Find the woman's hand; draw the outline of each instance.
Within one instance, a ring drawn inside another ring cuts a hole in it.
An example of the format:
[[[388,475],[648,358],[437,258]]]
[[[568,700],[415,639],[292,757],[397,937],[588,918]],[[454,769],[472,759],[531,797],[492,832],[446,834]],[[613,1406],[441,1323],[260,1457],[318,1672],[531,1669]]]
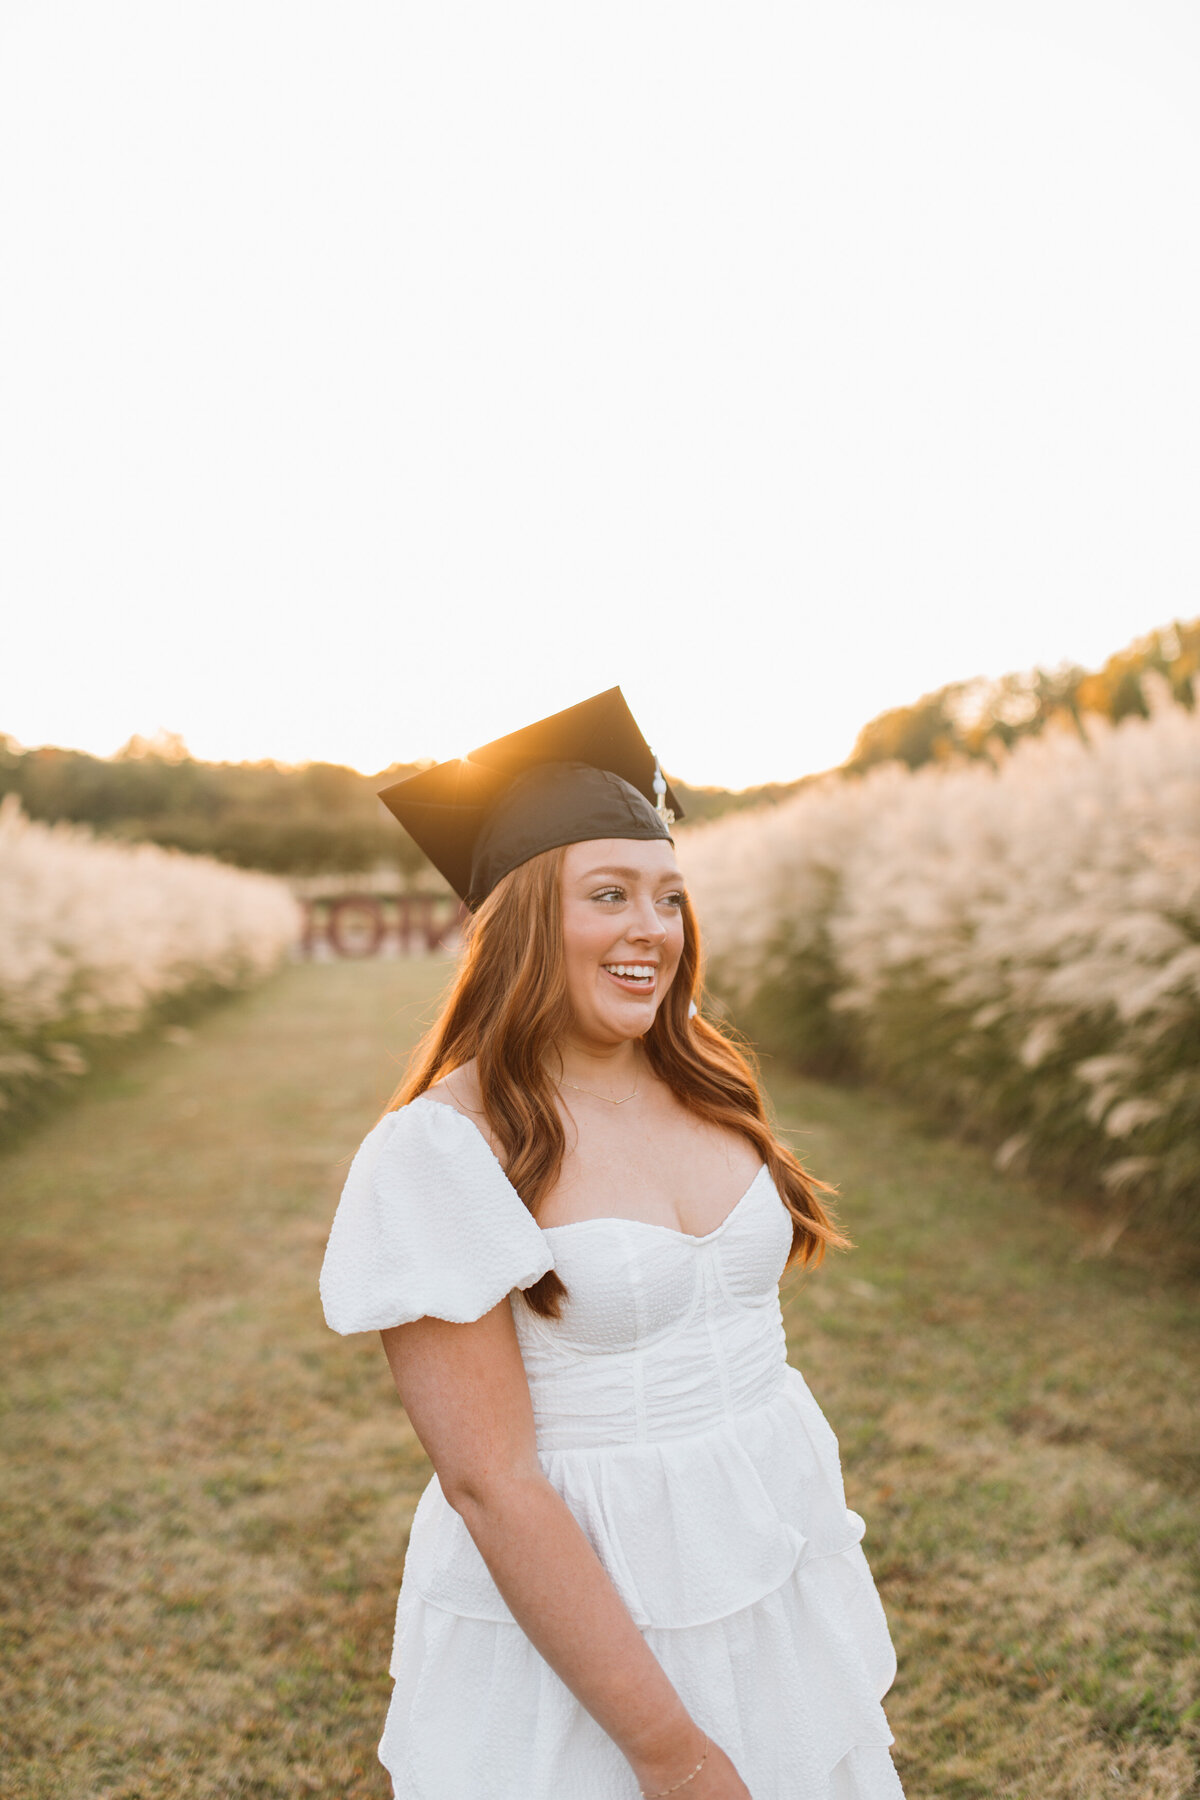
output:
[[[702,1766],[692,1779],[685,1780],[690,1770],[694,1769],[704,1749],[703,1736],[697,1729],[689,1761],[685,1761],[679,1750],[670,1753],[660,1752],[653,1760],[629,1758],[643,1795],[660,1795],[682,1781],[684,1785],[678,1788],[678,1800],[754,1800],[726,1752],[709,1739],[709,1749]]]

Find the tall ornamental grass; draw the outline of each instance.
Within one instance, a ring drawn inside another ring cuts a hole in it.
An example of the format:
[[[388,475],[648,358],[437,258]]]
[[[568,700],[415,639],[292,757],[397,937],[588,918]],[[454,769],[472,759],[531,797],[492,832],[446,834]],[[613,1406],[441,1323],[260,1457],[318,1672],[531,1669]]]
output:
[[[992,1139],[1001,1167],[1042,1169],[1103,1189],[1200,1233],[1200,710],[1177,705],[1156,683],[1149,718],[1086,719],[1086,738],[1064,730],[1022,740],[995,761],[906,768],[889,763],[860,778],[828,777],[775,808],[729,816],[683,835],[681,853],[710,945],[710,979],[752,1033],[816,1073],[878,1077],[969,1134]]]
[[[97,1046],[134,1032],[203,996],[238,988],[269,973],[300,934],[299,909],[286,887],[278,880],[155,846],[101,840],[82,827],[31,822],[11,795],[0,806],[0,1111],[11,1115],[47,1087],[84,1072]]]

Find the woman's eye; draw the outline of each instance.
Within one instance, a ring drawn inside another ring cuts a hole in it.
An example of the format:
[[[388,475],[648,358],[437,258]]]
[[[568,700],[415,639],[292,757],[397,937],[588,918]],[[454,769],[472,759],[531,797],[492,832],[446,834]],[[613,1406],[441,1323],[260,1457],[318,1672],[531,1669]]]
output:
[[[627,901],[628,895],[625,889],[619,886],[614,886],[595,891],[590,898],[598,902],[621,903]],[[659,904],[666,904],[678,910],[684,903],[686,896],[683,892],[677,891],[660,897]]]

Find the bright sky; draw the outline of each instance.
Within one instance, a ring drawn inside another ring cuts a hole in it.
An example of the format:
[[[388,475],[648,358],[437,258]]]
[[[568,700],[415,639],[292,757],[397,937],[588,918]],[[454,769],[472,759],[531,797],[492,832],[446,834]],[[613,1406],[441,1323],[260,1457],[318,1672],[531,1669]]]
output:
[[[0,13],[0,595],[0,731],[110,753],[133,732],[178,731],[200,757],[330,758],[373,770],[394,759],[452,755],[618,682],[668,768],[686,780],[738,786],[835,764],[868,717],[956,678],[1105,655],[1156,624],[1200,613],[1200,17],[1195,0],[544,0],[407,0],[10,0]]]

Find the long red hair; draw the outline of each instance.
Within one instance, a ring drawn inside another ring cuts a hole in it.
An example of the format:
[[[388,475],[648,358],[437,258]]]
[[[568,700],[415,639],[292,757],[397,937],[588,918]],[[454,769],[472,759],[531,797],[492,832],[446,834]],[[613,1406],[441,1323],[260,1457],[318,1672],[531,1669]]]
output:
[[[563,849],[546,850],[507,874],[468,922],[464,952],[453,985],[436,1021],[418,1045],[387,1111],[401,1107],[474,1058],[485,1118],[504,1154],[507,1178],[533,1215],[557,1182],[566,1142],[547,1054],[565,1036],[570,1022],[563,951],[560,882]],[[794,1223],[790,1262],[819,1264],[826,1248],[850,1246],[819,1197],[837,1190],[810,1175],[771,1131],[749,1047],[688,1008],[701,997],[701,946],[695,915],[686,899],[682,907],[683,949],[675,978],[642,1042],[650,1068],[697,1118],[740,1132],[760,1154]],[[552,1270],[523,1293],[531,1309],[544,1316],[557,1317],[568,1290]]]

